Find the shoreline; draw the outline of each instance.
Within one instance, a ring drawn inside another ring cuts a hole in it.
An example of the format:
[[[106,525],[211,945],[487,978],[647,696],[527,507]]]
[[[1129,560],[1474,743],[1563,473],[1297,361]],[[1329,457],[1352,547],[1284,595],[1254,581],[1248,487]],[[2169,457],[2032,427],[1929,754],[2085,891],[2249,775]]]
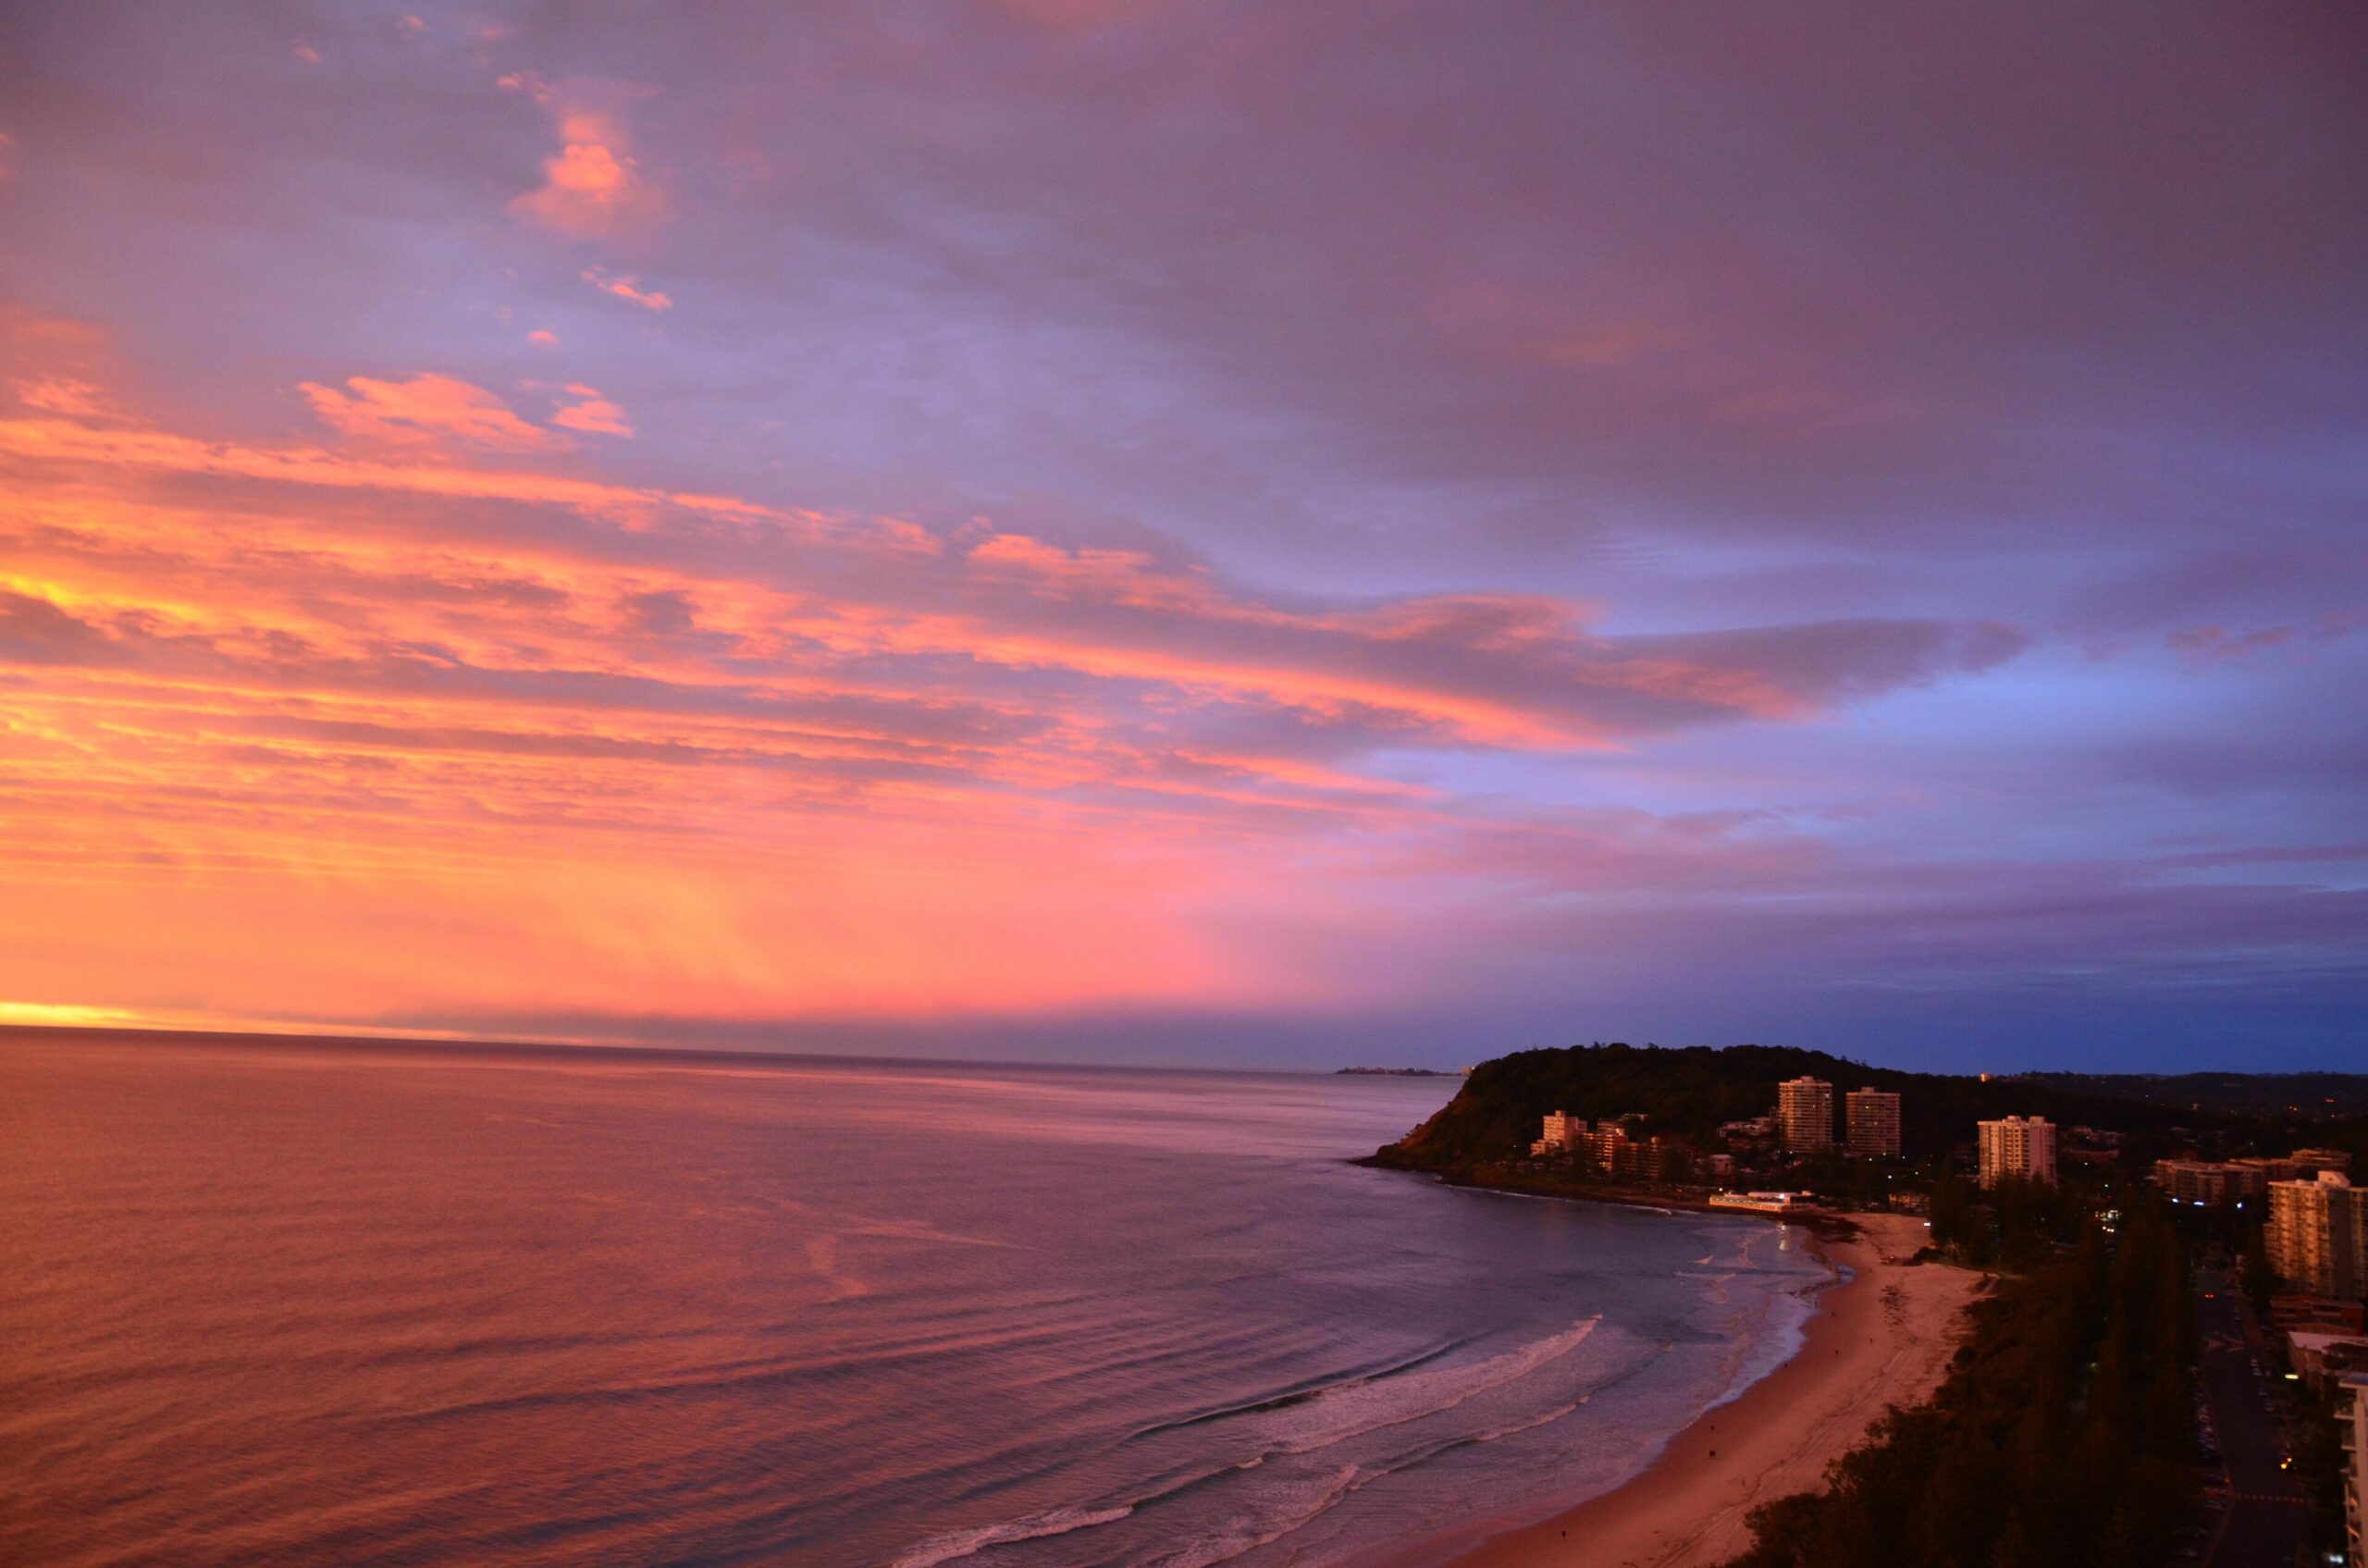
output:
[[[1696,1213],[1760,1219],[1806,1230],[1821,1245],[1856,1238],[1865,1220],[1893,1217],[1814,1207],[1785,1214],[1715,1205],[1705,1196],[1606,1186],[1522,1179],[1481,1180],[1467,1171],[1391,1164],[1371,1155],[1349,1160],[1349,1165],[1428,1177],[1438,1183],[1472,1191],[1578,1203],[1640,1208],[1667,1213]]]
[[[1749,1510],[1792,1492],[1822,1489],[1827,1464],[1860,1443],[1888,1406],[1920,1403],[1937,1389],[1964,1337],[1964,1312],[1985,1277],[1951,1265],[1906,1263],[1924,1243],[1924,1224],[1908,1215],[1856,1215],[1849,1225],[1810,1228],[1812,1242],[1828,1263],[1850,1272],[1808,1294],[1811,1309],[1798,1351],[1731,1399],[1708,1408],[1669,1440],[1645,1468],[1615,1488],[1534,1525],[1464,1532],[1445,1560],[1457,1568],[1713,1568],[1749,1548]],[[1437,1541],[1424,1560],[1441,1562]]]

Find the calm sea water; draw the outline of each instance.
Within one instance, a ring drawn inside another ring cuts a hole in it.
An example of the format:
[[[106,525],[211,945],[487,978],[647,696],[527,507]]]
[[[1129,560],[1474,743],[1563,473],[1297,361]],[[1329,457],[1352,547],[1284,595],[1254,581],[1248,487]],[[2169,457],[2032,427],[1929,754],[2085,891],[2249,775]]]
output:
[[[1772,1226],[1482,1195],[1343,1165],[1437,1109],[1453,1081],[939,1066],[30,1038],[0,1044],[0,1562],[52,1564],[461,1564],[1168,1565],[1359,1562],[1614,1485],[1677,1428],[1787,1352],[1822,1269]]]

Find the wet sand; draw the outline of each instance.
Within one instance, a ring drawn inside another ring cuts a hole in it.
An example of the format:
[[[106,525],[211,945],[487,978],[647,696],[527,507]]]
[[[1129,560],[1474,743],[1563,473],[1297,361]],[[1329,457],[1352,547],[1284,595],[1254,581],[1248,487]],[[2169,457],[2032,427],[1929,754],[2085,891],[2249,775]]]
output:
[[[1828,1256],[1854,1271],[1854,1278],[1819,1293],[1801,1352],[1728,1404],[1713,1409],[1675,1438],[1651,1466],[1623,1486],[1548,1521],[1491,1538],[1456,1559],[1456,1568],[1703,1568],[1735,1557],[1750,1544],[1745,1517],[1753,1507],[1783,1495],[1822,1488],[1825,1466],[1858,1443],[1887,1406],[1918,1403],[1937,1389],[1960,1341],[1964,1310],[1981,1278],[1976,1272],[1940,1265],[1906,1265],[1926,1238],[1922,1221],[1905,1216],[1856,1216],[1860,1236],[1823,1243]]]

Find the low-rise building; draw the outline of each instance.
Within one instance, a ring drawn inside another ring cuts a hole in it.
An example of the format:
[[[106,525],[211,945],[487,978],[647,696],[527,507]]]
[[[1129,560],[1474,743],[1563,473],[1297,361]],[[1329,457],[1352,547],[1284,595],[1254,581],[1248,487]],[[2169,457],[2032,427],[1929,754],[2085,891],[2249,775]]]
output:
[[[2285,1156],[2247,1156],[2232,1159],[2226,1163],[2260,1171],[2264,1182],[2312,1179],[2324,1170],[2348,1175],[2350,1156],[2345,1152],[2318,1149],[2299,1149]]]
[[[1602,1124],[1585,1139],[1585,1150],[1597,1167],[1608,1174],[1622,1176],[1643,1175],[1646,1144],[1632,1136],[1630,1126],[1622,1122],[1610,1121]]]
[[[1713,1193],[1708,1201],[1711,1207],[1770,1214],[1785,1214],[1820,1206],[1813,1194],[1798,1191],[1778,1191],[1743,1192],[1722,1191]]]
[[[2287,1335],[2288,1359],[2297,1374],[2314,1395],[2326,1392],[2329,1385],[2354,1372],[2368,1373],[2368,1336],[2316,1330],[2293,1330]]]
[[[1583,1164],[1614,1177],[1652,1181],[1683,1179],[1688,1173],[1693,1151],[1681,1139],[1637,1135],[1646,1117],[1637,1114],[1605,1119],[1590,1132],[1582,1124],[1571,1134],[1571,1153]]]
[[[2272,1328],[2280,1332],[2309,1331],[2350,1336],[2368,1334],[2368,1305],[2359,1301],[2340,1302],[2322,1296],[2288,1292],[2272,1295],[2267,1318]]]
[[[2157,1160],[2153,1174],[2157,1186],[2174,1202],[2211,1207],[2248,1197],[2258,1197],[2265,1191],[2266,1179],[2258,1166],[2244,1163],[2178,1159]]]
[[[1762,1117],[1720,1124],[1718,1136],[1731,1148],[1751,1150],[1763,1149],[1772,1144],[1778,1134],[1774,1117]]]

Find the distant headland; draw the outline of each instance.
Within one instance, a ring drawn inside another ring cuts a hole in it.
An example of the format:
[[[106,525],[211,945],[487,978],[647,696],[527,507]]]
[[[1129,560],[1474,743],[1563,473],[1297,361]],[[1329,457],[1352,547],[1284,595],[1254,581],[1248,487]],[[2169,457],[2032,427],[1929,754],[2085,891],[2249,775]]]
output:
[[[2271,1544],[2259,1560],[2290,1561],[2308,1535],[2337,1540],[2368,1475],[2348,1434],[2368,1408],[2368,1076],[2333,1073],[1946,1074],[1889,1070],[1813,1051],[1751,1045],[1664,1049],[1614,1043],[1517,1053],[1478,1065],[1431,1118],[1361,1162],[1466,1186],[1636,1205],[1758,1214],[1797,1225],[1845,1278],[1819,1295],[1799,1352],[1730,1404],[1708,1410],[1640,1476],[1574,1511],[1482,1544],[1455,1568],[1561,1568],[1582,1539],[1592,1562],[1648,1561],[1676,1568],[1893,1568],[1932,1562],[2050,1559],[2150,1562],[2201,1557],[2218,1540]],[[2057,1461],[2094,1455],[2070,1485]]]
[[[1383,1076],[1422,1078],[1463,1077],[1469,1075],[1472,1070],[1470,1067],[1455,1069],[1438,1069],[1424,1068],[1401,1068],[1353,1066],[1336,1069],[1336,1075],[1359,1076]]]

